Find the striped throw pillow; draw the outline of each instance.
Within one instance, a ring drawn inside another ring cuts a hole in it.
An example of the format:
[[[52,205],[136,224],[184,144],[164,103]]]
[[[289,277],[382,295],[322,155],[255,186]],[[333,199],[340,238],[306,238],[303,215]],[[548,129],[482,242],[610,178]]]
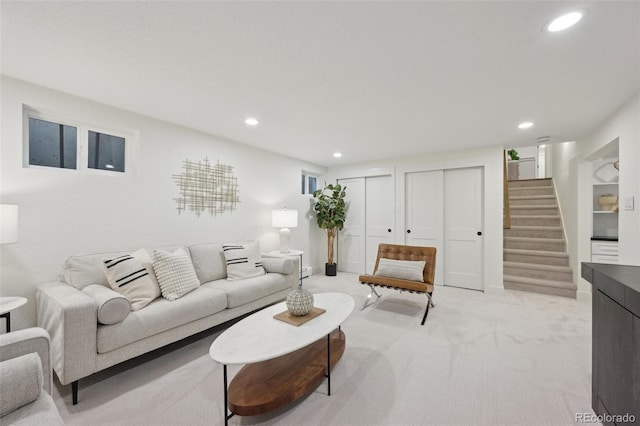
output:
[[[424,278],[423,274],[426,262],[424,261],[415,261],[397,260],[384,258],[380,258],[375,275],[380,276],[401,279],[415,281],[424,282]]]
[[[198,288],[200,284],[195,271],[190,257],[183,248],[179,248],[172,253],[167,252],[157,249],[153,251],[153,266],[163,297],[169,300],[173,301]]]
[[[132,310],[139,310],[147,305],[156,298],[160,296],[160,290],[153,275],[153,271],[150,266],[143,264],[149,256],[145,249],[141,249],[131,254],[103,259],[103,266],[108,282],[112,289],[121,294],[130,301]]]
[[[262,265],[259,243],[257,240],[253,242],[234,244],[224,244],[222,246],[226,262],[227,272],[227,280],[239,280],[265,274],[266,272]]]

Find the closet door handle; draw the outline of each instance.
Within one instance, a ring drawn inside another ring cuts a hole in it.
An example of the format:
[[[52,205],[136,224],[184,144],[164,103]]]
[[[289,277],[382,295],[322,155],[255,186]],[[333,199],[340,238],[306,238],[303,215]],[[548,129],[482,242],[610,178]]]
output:
[[[411,231],[409,228],[406,232],[408,233],[406,234],[410,234],[411,232]]]
[[[392,232],[392,231],[389,227],[388,232]]]
[[[477,233],[478,236],[481,236],[482,234],[481,230],[480,232],[479,230]]]

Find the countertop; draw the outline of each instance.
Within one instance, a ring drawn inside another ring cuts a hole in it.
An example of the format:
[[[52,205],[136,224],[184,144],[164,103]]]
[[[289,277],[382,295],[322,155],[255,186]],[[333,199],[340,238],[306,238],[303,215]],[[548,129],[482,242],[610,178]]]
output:
[[[640,317],[640,266],[636,266],[605,264],[592,263],[582,262],[581,277],[590,282],[594,286],[594,290],[599,290],[636,315]]]

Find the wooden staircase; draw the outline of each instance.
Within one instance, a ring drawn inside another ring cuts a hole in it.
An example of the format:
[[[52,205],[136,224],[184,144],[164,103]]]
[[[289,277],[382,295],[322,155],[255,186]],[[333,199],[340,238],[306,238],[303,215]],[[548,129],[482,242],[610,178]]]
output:
[[[573,272],[569,265],[569,259],[556,197],[551,179],[508,181],[508,202],[510,213],[510,229],[504,229],[504,245],[503,262],[504,288],[576,298],[576,287],[573,281]]]

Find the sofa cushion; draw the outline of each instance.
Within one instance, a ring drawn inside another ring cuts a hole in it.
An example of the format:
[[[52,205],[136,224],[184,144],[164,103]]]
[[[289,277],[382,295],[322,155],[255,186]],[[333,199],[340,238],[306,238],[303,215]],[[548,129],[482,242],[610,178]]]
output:
[[[200,244],[190,246],[189,249],[194,267],[200,283],[226,278],[227,274],[225,260],[221,244]]]
[[[40,358],[37,353],[31,353],[0,362],[0,381],[3,385],[0,389],[0,417],[4,416],[23,406],[36,400],[40,395],[43,384],[43,375]]]
[[[270,273],[265,275],[244,279],[240,281],[218,280],[203,284],[201,287],[218,290],[227,294],[227,307],[232,308],[243,305],[290,287],[284,275],[276,273]]]
[[[108,287],[110,286],[104,271],[102,262],[104,257],[114,257],[126,254],[126,252],[119,252],[115,253],[108,253],[92,254],[77,256],[70,256],[64,261],[63,268],[64,277],[66,282],[79,290],[90,284],[99,284]]]
[[[172,253],[161,250],[153,250],[153,265],[163,297],[171,301],[175,300],[198,288],[200,284],[194,269],[189,255],[184,248],[179,248]]]
[[[173,302],[163,298],[158,298],[141,310],[131,312],[121,323],[110,325],[99,325],[97,333],[97,345],[98,353],[105,353],[145,338],[214,314],[223,310],[227,307],[227,296],[221,291],[209,288],[199,287]]]
[[[102,324],[114,324],[123,321],[131,310],[131,304],[129,300],[119,293],[102,285],[93,284],[85,287],[81,291],[95,300],[97,307],[97,313],[98,321]]]
[[[223,250],[226,262],[228,280],[240,280],[265,274],[266,272],[262,266],[262,262],[258,240],[253,242],[237,243],[231,243],[223,244]]]
[[[148,253],[145,249],[140,249],[129,255],[103,258],[103,267],[111,288],[126,297],[131,303],[131,309],[135,311],[140,309],[148,305],[153,300],[160,296],[161,292],[151,263],[151,259]]]
[[[293,260],[289,258],[268,258],[264,257],[266,258],[262,258],[262,265],[266,272],[271,273],[289,274],[294,273],[294,268],[295,264]]]

